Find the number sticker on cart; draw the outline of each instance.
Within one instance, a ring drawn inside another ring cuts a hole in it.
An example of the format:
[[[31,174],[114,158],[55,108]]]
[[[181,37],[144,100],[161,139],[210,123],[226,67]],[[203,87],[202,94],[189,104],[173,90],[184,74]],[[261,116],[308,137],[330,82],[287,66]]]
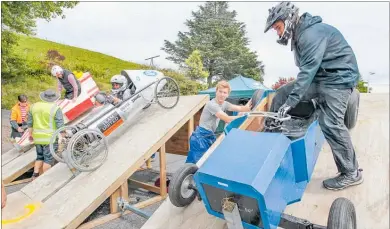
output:
[[[123,120],[117,112],[115,112],[108,117],[102,122],[97,126],[102,133],[106,136],[110,135],[110,134],[122,124],[123,124]]]

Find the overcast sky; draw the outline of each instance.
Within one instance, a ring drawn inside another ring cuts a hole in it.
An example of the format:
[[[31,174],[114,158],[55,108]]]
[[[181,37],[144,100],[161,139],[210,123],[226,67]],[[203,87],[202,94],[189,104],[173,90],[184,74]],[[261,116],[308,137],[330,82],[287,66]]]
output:
[[[165,59],[166,53],[161,50],[165,39],[172,41],[176,41],[178,31],[187,31],[184,21],[191,18],[191,11],[195,11],[202,2],[82,2],[74,8],[66,11],[66,19],[55,19],[49,22],[38,20],[36,32],[38,37],[111,55],[122,59],[139,63],[149,64],[143,59],[160,54],[160,58],[155,59],[155,63],[160,67],[176,68],[175,64]],[[322,17],[323,22],[333,25],[341,31],[355,52],[361,73],[365,76],[370,72],[376,72],[368,79],[373,83],[389,84],[389,2],[296,2],[301,13],[308,12]],[[282,46],[276,43],[277,35],[273,30],[263,34],[266,19],[268,14],[268,9],[276,4],[275,2],[230,2],[230,10],[237,10],[237,19],[247,25],[247,37],[251,40],[250,49],[258,53],[258,59],[265,63],[265,85],[270,86],[280,77],[297,76],[299,69],[294,65],[293,54],[290,50],[290,46]]]

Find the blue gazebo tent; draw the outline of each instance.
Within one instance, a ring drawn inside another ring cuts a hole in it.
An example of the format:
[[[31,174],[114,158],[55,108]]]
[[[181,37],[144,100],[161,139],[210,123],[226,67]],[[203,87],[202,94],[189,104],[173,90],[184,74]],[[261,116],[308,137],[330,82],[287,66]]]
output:
[[[263,89],[267,90],[268,88],[266,87],[261,83],[251,78],[248,78],[240,75],[228,81],[231,87],[231,92],[229,96],[229,98],[233,100],[238,99],[251,98],[255,91],[259,89]],[[215,93],[216,89],[215,87],[202,91],[200,91],[199,94],[209,94],[211,99],[215,97]]]

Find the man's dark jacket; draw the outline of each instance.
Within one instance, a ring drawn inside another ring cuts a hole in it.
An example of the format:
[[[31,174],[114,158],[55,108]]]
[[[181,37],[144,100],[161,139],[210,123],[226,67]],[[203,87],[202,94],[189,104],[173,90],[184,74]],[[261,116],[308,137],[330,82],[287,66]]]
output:
[[[321,86],[340,89],[354,88],[357,84],[359,79],[359,71],[356,58],[353,51],[341,33],[335,28],[322,22],[322,18],[318,16],[312,16],[308,13],[304,13],[300,18],[293,35],[292,44],[296,64],[300,70],[294,88],[286,102],[290,106],[295,107],[305,94],[311,83],[315,83]]]

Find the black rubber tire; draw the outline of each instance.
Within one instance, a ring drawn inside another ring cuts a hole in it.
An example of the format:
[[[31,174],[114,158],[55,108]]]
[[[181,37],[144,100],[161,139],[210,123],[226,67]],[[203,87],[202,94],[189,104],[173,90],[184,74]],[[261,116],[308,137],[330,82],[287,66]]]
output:
[[[357,122],[358,117],[358,113],[360,100],[360,95],[359,91],[355,88],[354,88],[348,102],[347,109],[345,115],[344,122],[346,126],[349,130],[354,128]]]
[[[251,98],[252,102],[251,100],[252,104],[252,108],[251,109],[253,110],[260,101],[260,100],[264,93],[264,90],[260,89],[259,89],[255,91]]]
[[[327,229],[355,229],[357,228],[356,217],[356,213],[355,208],[352,202],[345,198],[342,197],[338,198],[332,203],[329,214],[328,219],[327,225]]]
[[[192,203],[195,198],[197,194],[196,190],[193,193],[190,197],[186,198],[184,198],[181,194],[181,186],[184,180],[187,176],[191,174],[195,174],[198,169],[198,168],[195,164],[189,163],[187,163],[179,169],[173,176],[169,186],[168,192],[169,198],[173,205],[177,207],[184,207]]]

